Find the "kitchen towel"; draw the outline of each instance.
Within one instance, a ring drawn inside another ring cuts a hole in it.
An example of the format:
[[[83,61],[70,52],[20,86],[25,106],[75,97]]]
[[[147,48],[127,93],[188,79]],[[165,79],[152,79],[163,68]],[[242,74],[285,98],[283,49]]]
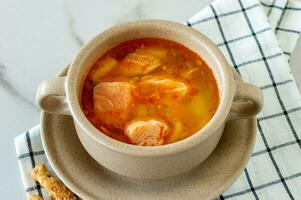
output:
[[[262,89],[265,100],[263,111],[258,115],[257,126],[257,139],[254,152],[246,168],[236,182],[218,198],[220,199],[301,199],[301,107],[300,94],[290,71],[288,61],[298,39],[301,28],[301,2],[284,0],[231,0],[216,0],[187,21],[187,25],[207,35],[222,51],[230,63],[246,82],[253,83]],[[39,125],[14,139],[20,169],[26,193],[37,193],[48,199],[47,195],[39,185],[30,178],[30,171],[37,163],[46,163],[50,169],[41,142]]]

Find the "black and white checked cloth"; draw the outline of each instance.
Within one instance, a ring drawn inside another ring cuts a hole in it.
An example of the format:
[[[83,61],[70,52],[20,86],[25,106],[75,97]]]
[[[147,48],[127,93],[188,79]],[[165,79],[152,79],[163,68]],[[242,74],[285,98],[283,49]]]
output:
[[[301,104],[300,95],[290,71],[288,61],[298,39],[301,28],[301,2],[285,0],[241,0],[216,0],[211,4],[187,21],[187,25],[200,31],[205,34],[218,45],[232,65],[245,81],[252,83],[260,87],[264,93],[265,105],[257,120],[258,124],[257,130],[258,134],[255,150],[245,170],[235,183],[218,198],[223,199],[278,199],[282,200],[291,199],[301,199]],[[46,197],[44,192],[37,183],[31,180],[29,173],[36,163],[48,163],[41,143],[39,125],[19,136],[15,140],[17,155],[26,193],[38,193]]]

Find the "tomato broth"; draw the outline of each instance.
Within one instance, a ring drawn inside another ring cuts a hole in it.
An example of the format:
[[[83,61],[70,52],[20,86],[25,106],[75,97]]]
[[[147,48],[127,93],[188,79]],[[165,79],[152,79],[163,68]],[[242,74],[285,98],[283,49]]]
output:
[[[126,143],[147,146],[153,146],[173,143],[184,139],[195,133],[207,124],[216,111],[220,101],[218,86],[212,71],[206,63],[202,60],[200,56],[183,45],[167,40],[155,38],[144,38],[124,42],[112,48],[99,58],[88,72],[84,81],[81,96],[81,105],[85,115],[92,124],[102,132],[112,138]]]

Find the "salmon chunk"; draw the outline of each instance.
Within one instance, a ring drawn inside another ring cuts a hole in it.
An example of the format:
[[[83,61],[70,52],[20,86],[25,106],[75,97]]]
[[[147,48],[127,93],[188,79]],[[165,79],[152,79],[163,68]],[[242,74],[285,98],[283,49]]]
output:
[[[144,50],[138,49],[132,53],[129,53],[124,59],[121,63],[121,68],[120,68],[123,73],[129,76],[132,76],[145,75],[152,71],[161,65],[161,59],[157,56],[146,51]]]
[[[99,82],[93,89],[93,94],[94,108],[95,114],[100,120],[109,125],[111,125],[116,128],[122,128],[127,119],[132,101],[131,93],[130,84],[126,82]]]
[[[129,138],[132,143],[137,145],[144,146],[156,146],[164,144],[164,142],[163,138],[167,135],[168,129],[168,125],[164,122],[160,120],[154,119],[151,119],[147,120],[135,120],[127,124],[126,128],[125,129],[125,135]]]
[[[141,78],[141,79],[138,83],[136,89],[135,87],[135,92],[139,95],[154,101],[162,101],[165,99],[171,99],[178,100],[184,97],[188,91],[188,87],[185,83],[180,81],[162,77],[152,76],[145,76]]]

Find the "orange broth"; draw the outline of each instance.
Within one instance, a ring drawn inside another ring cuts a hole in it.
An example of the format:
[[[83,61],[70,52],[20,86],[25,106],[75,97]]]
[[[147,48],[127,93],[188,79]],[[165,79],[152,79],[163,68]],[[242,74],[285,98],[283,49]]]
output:
[[[218,86],[212,71],[199,55],[180,44],[171,41],[155,38],[143,38],[124,42],[112,48],[99,58],[89,71],[84,81],[81,98],[81,105],[85,115],[94,126],[110,137],[123,142],[132,143],[124,134],[123,127],[117,128],[103,122],[102,118],[94,112],[93,92],[93,88],[97,83],[105,81],[107,82],[122,81],[128,82],[134,87],[145,76],[162,77],[183,82],[188,89],[183,98],[174,97],[166,98],[160,95],[160,99],[146,98],[147,95],[152,96],[152,90],[144,90],[143,96],[132,92],[132,101],[127,121],[130,121],[137,118],[153,118],[163,120],[168,124],[169,129],[167,134],[164,138],[164,145],[182,140],[192,135],[205,126],[215,113],[219,104],[219,93]],[[156,56],[160,59],[160,66],[145,74],[141,75],[125,74],[120,64],[128,54],[138,49],[147,50],[146,53]],[[99,70],[102,66],[103,70]]]

